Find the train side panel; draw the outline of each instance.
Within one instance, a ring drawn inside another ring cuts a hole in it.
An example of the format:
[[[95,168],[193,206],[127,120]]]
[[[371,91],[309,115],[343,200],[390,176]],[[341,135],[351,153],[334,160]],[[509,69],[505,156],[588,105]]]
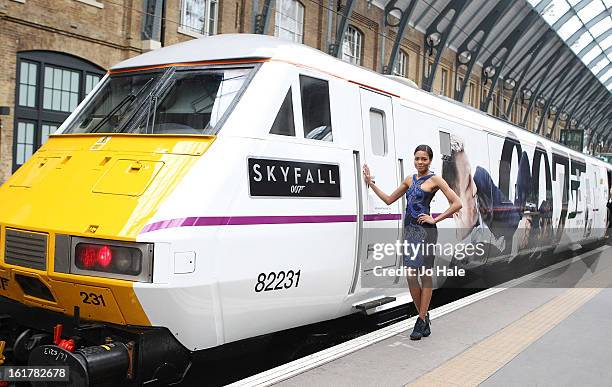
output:
[[[352,92],[338,91],[338,87],[351,88],[355,86],[316,74],[310,74],[329,81],[332,100],[334,143],[270,134],[270,130],[287,91],[292,87],[294,101],[300,101],[298,73],[291,65],[265,64],[244,97],[235,113],[207,153],[192,170],[152,220],[153,224],[170,219],[198,218],[191,224],[143,233],[139,240],[169,241],[172,265],[167,285],[142,285],[137,288],[138,295],[154,325],[169,326],[178,339],[190,349],[194,350],[336,317],[351,311],[346,301],[354,276],[356,233],[356,179],[353,150],[340,146],[361,133],[355,127],[361,120],[351,120],[350,112],[358,108],[358,100]],[[317,197],[289,196],[284,180],[294,181],[314,178],[328,191]],[[180,261],[186,254],[193,256],[195,263],[193,271],[181,274]],[[255,183],[269,183],[270,192],[254,192]],[[295,111],[296,134],[302,131],[301,116]],[[269,111],[261,111],[260,99],[270,99]]]

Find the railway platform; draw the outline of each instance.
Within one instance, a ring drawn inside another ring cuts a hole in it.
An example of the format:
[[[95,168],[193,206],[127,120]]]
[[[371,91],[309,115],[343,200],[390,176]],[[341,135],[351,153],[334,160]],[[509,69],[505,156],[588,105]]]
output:
[[[609,360],[612,356],[612,337],[609,330],[612,325],[612,246],[606,245],[580,254],[498,287],[485,290],[431,311],[432,335],[419,341],[411,341],[409,336],[415,321],[414,317],[319,353],[245,380],[240,385],[276,385],[285,387],[310,385],[325,386],[347,385],[366,386],[419,386],[452,385],[465,386],[536,385],[540,386],[585,385],[609,385],[612,375]]]

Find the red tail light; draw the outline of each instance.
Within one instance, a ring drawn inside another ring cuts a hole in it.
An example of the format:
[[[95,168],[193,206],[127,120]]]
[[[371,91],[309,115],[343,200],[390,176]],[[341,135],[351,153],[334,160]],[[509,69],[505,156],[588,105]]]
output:
[[[112,252],[110,247],[108,246],[103,246],[98,250],[97,257],[97,261],[100,266],[106,268],[111,264],[112,258]]]
[[[137,275],[141,273],[142,263],[142,254],[141,249],[119,246],[85,243],[78,243],[75,250],[76,256],[75,264],[79,269],[129,275]]]
[[[82,245],[80,249],[77,249],[77,258],[79,263],[86,269],[90,269],[96,266],[96,262],[97,250],[95,246]]]

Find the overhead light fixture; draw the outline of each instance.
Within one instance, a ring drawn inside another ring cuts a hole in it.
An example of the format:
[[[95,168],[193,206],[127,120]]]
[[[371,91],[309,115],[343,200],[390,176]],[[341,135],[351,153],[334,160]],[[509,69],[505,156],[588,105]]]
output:
[[[576,119],[572,119],[570,122],[571,126],[573,127],[577,125],[577,121]]]
[[[544,97],[540,97],[537,101],[539,107],[543,107],[546,103],[546,99]]]
[[[566,121],[568,117],[568,113],[564,111],[562,113],[561,111],[560,118],[562,121]]]
[[[461,53],[460,53],[458,58],[459,62],[463,64],[467,64],[470,62],[472,55],[470,51],[466,50]]]
[[[526,101],[527,100],[531,99],[532,95],[532,91],[529,89],[524,89],[523,92],[523,97]]]
[[[427,41],[428,43],[431,47],[435,47],[438,46],[441,40],[441,34],[437,32],[434,32],[427,37]]]
[[[585,128],[584,124],[580,124],[578,128],[580,130],[584,130]]]
[[[556,114],[557,112],[557,107],[556,105],[552,105],[550,108],[550,112],[553,114]]]
[[[516,86],[516,81],[512,78],[508,78],[504,81],[504,85],[505,89],[509,90],[513,90]]]
[[[495,75],[496,71],[495,67],[491,66],[487,66],[484,70],[484,74],[489,78],[493,77]]]

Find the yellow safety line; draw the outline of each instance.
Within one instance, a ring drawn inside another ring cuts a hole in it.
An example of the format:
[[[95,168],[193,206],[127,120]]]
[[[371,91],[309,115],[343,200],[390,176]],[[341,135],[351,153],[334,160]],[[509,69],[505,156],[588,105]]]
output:
[[[569,289],[559,296],[531,312],[451,359],[444,364],[423,375],[406,386],[477,386],[496,372],[536,341],[612,283],[612,266],[604,271],[588,279],[577,284],[575,288]]]

